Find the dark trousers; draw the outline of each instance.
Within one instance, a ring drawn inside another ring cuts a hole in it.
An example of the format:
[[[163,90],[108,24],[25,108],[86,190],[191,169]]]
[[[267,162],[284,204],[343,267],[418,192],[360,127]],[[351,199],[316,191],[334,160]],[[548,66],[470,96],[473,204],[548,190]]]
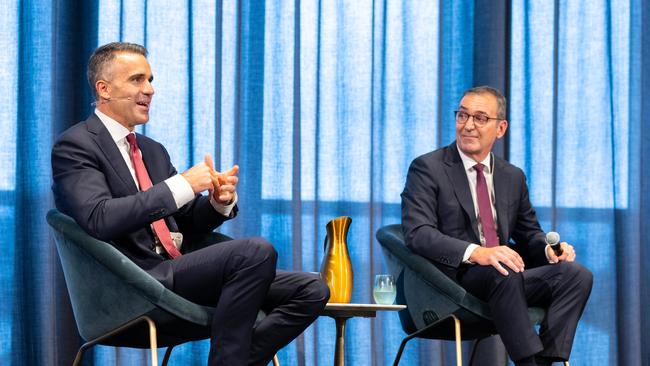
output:
[[[189,300],[203,305],[215,307],[212,326],[211,341],[208,366],[267,365],[275,353],[299,335],[318,317],[329,297],[328,286],[315,274],[299,272],[276,271],[277,254],[272,245],[262,238],[249,238],[220,243],[184,255],[174,260],[162,262],[159,266],[172,266],[174,276],[171,290]],[[259,310],[264,310],[268,315],[255,326]]]
[[[592,273],[577,262],[562,262],[525,270],[521,273],[509,272],[509,276],[504,276],[491,266],[469,266],[458,278],[462,287],[475,296],[487,302],[490,307],[495,325],[511,358],[516,361],[536,354],[555,360],[568,360],[578,322],[591,291],[593,279]],[[528,314],[527,307],[542,307],[547,309],[547,314],[540,327],[539,336],[535,331]]]

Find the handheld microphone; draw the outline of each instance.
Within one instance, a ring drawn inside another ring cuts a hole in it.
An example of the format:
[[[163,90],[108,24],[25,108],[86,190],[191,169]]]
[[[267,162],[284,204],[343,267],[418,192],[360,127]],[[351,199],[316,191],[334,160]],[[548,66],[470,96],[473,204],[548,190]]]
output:
[[[546,242],[551,248],[555,254],[555,255],[559,257],[563,254],[563,250],[561,246],[560,239],[560,235],[556,232],[551,231],[546,234],[546,238],[545,240]]]

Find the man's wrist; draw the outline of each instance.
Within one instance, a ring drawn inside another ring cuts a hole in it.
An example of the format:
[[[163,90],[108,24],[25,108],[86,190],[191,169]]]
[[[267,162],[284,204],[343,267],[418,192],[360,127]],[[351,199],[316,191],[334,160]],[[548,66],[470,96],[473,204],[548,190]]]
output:
[[[475,249],[481,246],[477,245],[478,244],[469,244],[467,247],[463,256],[463,263],[469,264],[473,264],[475,263],[471,261],[470,258]]]
[[[234,192],[233,200],[232,198],[229,203],[225,204],[219,202],[215,200],[213,196],[210,196],[210,202],[213,207],[216,211],[224,216],[229,217],[232,211],[238,200],[238,197],[236,192]]]

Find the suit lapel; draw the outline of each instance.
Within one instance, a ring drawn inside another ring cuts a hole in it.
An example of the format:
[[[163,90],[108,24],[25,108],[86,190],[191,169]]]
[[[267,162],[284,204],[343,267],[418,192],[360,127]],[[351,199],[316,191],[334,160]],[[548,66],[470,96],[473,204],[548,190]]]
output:
[[[93,113],[87,121],[88,131],[94,135],[94,138],[99,148],[104,154],[118,177],[119,176],[127,191],[131,194],[137,193],[138,191],[132,176],[121,154],[107,129],[95,114]]]
[[[480,238],[478,230],[478,224],[474,206],[466,173],[461,159],[457,149],[455,140],[448,148],[444,159],[445,161],[445,170],[454,188],[455,194],[464,211],[470,219],[472,229],[477,240]]]
[[[504,165],[502,161],[493,155],[493,159],[495,159],[493,175],[493,183],[495,195],[495,203],[497,214],[497,218],[498,234],[501,242],[506,243],[509,239],[509,235],[507,234],[509,231],[508,204],[509,176],[505,172]]]

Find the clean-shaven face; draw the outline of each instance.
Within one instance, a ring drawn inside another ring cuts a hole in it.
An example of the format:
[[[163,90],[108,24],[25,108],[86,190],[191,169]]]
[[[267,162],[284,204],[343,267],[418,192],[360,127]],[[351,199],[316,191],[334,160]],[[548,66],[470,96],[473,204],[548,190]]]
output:
[[[146,123],[149,119],[149,111],[154,91],[151,84],[153,78],[150,66],[146,58],[138,53],[118,52],[106,71],[106,84],[102,90],[97,90],[101,98],[101,111],[131,130],[137,125]]]

